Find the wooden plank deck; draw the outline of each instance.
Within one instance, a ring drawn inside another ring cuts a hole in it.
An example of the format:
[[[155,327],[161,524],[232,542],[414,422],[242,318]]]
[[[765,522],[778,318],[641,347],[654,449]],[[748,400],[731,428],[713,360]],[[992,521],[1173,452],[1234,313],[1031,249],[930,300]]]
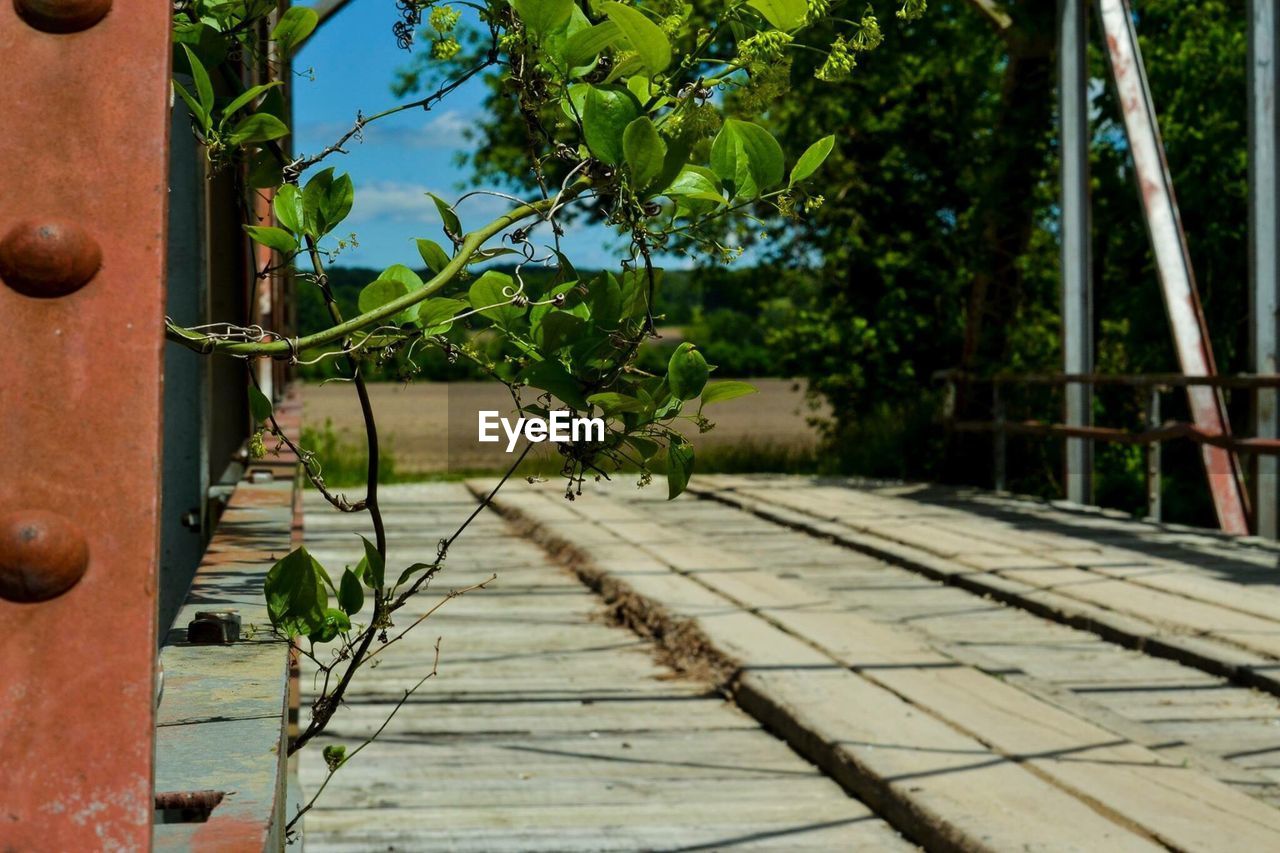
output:
[[[1254,539],[1234,539],[1206,531],[1149,524],[1104,512],[1083,510],[935,486],[830,485],[797,478],[710,477],[694,487],[699,492],[782,524],[836,541],[922,573],[1155,654],[1280,695],[1280,588],[1276,584],[1280,547]]]
[[[339,772],[305,822],[306,847],[313,850],[502,851],[765,849],[792,850],[910,849],[885,822],[704,683],[683,678],[655,661],[653,645],[610,623],[599,600],[574,577],[491,513],[484,513],[455,545],[442,583],[459,588],[498,573],[494,586],[451,602],[385,656],[385,662],[362,676],[352,702],[335,717],[332,736],[303,751],[299,773],[305,790],[314,791],[326,775],[319,748],[324,743],[356,744],[384,720],[403,690],[430,669],[435,638],[443,637],[440,674],[404,707],[381,738]],[[383,492],[393,567],[434,552],[436,539],[475,505],[461,484],[386,487]],[[358,558],[360,519],[337,515],[308,500],[307,545],[326,566],[341,566]]]
[[[570,503],[556,484],[508,484],[497,504],[506,521],[487,511],[451,555],[447,583],[460,587],[497,571],[497,585],[449,604],[408,647],[365,676],[360,693],[338,718],[335,734],[349,743],[374,729],[427,661],[436,636],[444,636],[441,677],[402,711],[383,738],[340,773],[307,824],[308,844],[323,850],[465,850],[884,849],[914,842],[935,850],[1280,849],[1280,699],[1247,683],[1270,687],[1272,635],[1280,631],[1272,545],[987,495],[932,488],[809,482],[800,478],[703,477],[696,496],[665,502],[665,488],[594,484]],[[436,538],[475,501],[461,484],[393,487],[386,498],[394,565],[433,550]],[[356,557],[353,520],[318,511],[308,514],[308,543],[331,566]],[[304,785],[313,787],[324,775],[316,749],[302,763]],[[602,618],[606,604],[639,634]]]
[[[659,493],[598,487],[573,504],[519,487],[499,499],[579,563],[596,561],[639,596],[652,586],[650,576],[608,570],[609,554],[627,546],[798,639],[915,708],[978,741],[980,752],[970,748],[971,768],[1001,766],[1002,758],[1051,782],[1056,794],[1072,794],[1121,824],[1173,849],[1271,849],[1280,843],[1280,812],[1275,811],[1276,787],[1264,756],[1277,743],[1275,697],[1231,685],[1169,661],[1149,657],[844,548],[710,501],[664,501]],[[857,769],[862,776],[881,776],[912,814],[902,817],[868,791],[864,795],[909,835],[935,845],[927,824],[951,828],[967,813],[982,814],[987,837],[960,835],[960,847],[1060,846],[1063,824],[1077,826],[1077,820],[1041,790],[1028,805],[979,772],[968,779],[975,802],[961,798],[928,812],[925,789],[893,790],[894,769],[863,761]],[[864,742],[926,754],[938,741],[909,722],[910,711],[892,709],[864,690],[859,699],[866,720],[842,720],[843,730],[824,729],[838,714],[813,690],[775,729],[792,733],[802,749],[816,740]],[[1114,701],[1119,696],[1142,696],[1153,684],[1166,693],[1159,717]],[[742,679],[752,696],[762,689],[785,703],[797,685],[752,685],[754,662],[746,660]],[[809,673],[787,677],[835,688],[812,663]],[[1088,701],[1089,689],[1101,691],[1110,705]],[[1052,680],[1054,671],[1075,678],[1067,687]],[[1177,737],[1159,729],[1161,722],[1181,727]],[[998,818],[1012,812],[1017,818],[1002,830]],[[1212,692],[1213,712],[1204,715],[1205,694]],[[615,536],[613,546],[601,541],[600,530]],[[1177,689],[1196,686],[1188,702]],[[714,638],[715,624],[704,624],[704,634]],[[1190,731],[1184,712],[1198,725]]]

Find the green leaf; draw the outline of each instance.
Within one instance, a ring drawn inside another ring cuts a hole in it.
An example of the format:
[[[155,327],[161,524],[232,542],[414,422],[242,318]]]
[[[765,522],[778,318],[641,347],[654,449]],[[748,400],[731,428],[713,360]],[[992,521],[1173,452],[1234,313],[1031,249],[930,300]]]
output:
[[[622,311],[622,294],[620,285],[612,275],[598,276],[591,284],[589,295],[590,318],[600,328],[607,331],[614,331],[618,326]]]
[[[245,225],[244,228],[253,240],[274,250],[287,254],[295,251],[298,247],[295,237],[286,230],[270,226],[253,226]]]
[[[513,0],[512,5],[529,31],[536,35],[545,35],[563,26],[568,22],[574,7],[574,0]]]
[[[357,306],[360,313],[367,313],[422,287],[423,283],[420,277],[407,266],[396,264],[384,270],[376,280],[363,288],[358,297]],[[396,314],[391,318],[392,322],[403,324],[415,322],[418,306],[414,305]]]
[[[205,114],[211,115],[215,101],[214,91],[210,77],[204,66],[194,53],[187,45],[183,43],[182,48],[188,60],[195,86],[197,99]]]
[[[577,68],[569,61],[567,49],[570,39],[578,33],[591,28],[592,23],[576,4],[572,8],[568,22],[543,36],[541,45],[544,66],[556,72],[558,76],[589,70],[590,65]],[[594,61],[593,55],[589,61]]]
[[[302,190],[303,225],[306,233],[318,238],[328,233],[348,215],[354,202],[354,189],[349,175],[334,176],[334,169],[330,167],[319,172],[310,179]]]
[[[328,605],[328,596],[324,581],[326,575],[323,568],[302,546],[272,565],[265,580],[264,589],[269,618],[274,628],[289,637],[308,635],[324,627]]]
[[[351,623],[349,617],[341,609],[327,608],[320,625],[308,634],[308,639],[313,643],[325,643],[333,641],[339,634],[351,630]]]
[[[694,468],[694,451],[692,446],[686,443],[674,442],[667,448],[667,476],[669,491],[668,500],[676,498],[685,491]]]
[[[302,197],[296,186],[289,184],[285,184],[279,187],[273,200],[273,209],[280,224],[290,231],[296,233],[303,232],[303,216]]]
[[[332,230],[347,216],[352,208],[354,200],[354,190],[352,180],[348,174],[343,174],[335,179],[329,188],[322,203],[322,208],[327,226],[326,231]]]
[[[273,115],[263,112],[259,112],[249,116],[243,120],[234,128],[229,137],[229,142],[233,145],[241,145],[250,143],[271,141],[289,135],[289,129],[282,121]]]
[[[422,259],[433,272],[437,273],[441,272],[451,259],[449,254],[436,242],[428,239],[417,239],[416,245]]]
[[[416,323],[423,329],[425,333],[438,335],[448,331],[455,317],[465,311],[468,307],[467,303],[457,299],[441,297],[436,297],[428,299],[417,305]]]
[[[720,187],[715,173],[702,167],[696,166],[685,166],[665,190],[665,194],[675,198],[685,196],[724,204],[725,200],[720,193]]]
[[[484,316],[505,328],[510,326],[514,321],[523,316],[524,310],[510,303],[517,288],[511,276],[494,270],[490,270],[483,273],[469,288],[468,297],[471,306]]]
[[[632,94],[626,89],[593,87],[587,91],[583,111],[583,129],[586,143],[594,155],[607,164],[618,165],[624,160],[623,136],[628,125],[640,115],[641,107]]]
[[[709,376],[709,366],[700,352],[696,350],[692,344],[686,342],[679,345],[669,360],[667,378],[672,394],[680,400],[690,400],[701,394]]]
[[[591,395],[586,399],[592,404],[598,406],[607,414],[626,412],[639,412],[644,410],[645,406],[642,401],[634,397],[614,392],[604,392]]]
[[[385,566],[385,561],[374,545],[365,537],[361,536],[365,551],[365,558],[367,565],[365,579],[372,589],[381,590],[384,584]]]
[[[402,281],[391,279],[380,278],[362,288],[358,298],[357,307],[361,314],[372,311],[409,293],[409,287]]]
[[[645,317],[651,306],[649,272],[643,268],[636,270],[628,270],[623,273],[620,289],[622,297],[622,317],[638,320]],[[653,275],[652,297],[655,305],[665,273],[663,269],[655,267],[652,271]]]
[[[357,613],[362,609],[364,602],[364,591],[359,577],[348,568],[344,570],[340,583],[338,595],[339,605],[346,614],[353,615]]]
[[[721,179],[734,183],[735,196],[753,198],[782,181],[784,174],[784,156],[780,145],[768,131],[756,124],[735,119],[727,119],[713,142],[711,152],[711,167]]]
[[[180,96],[199,123],[206,136],[210,133],[212,126],[211,116],[187,90],[175,79],[172,84],[176,93]]]
[[[268,420],[273,415],[273,405],[269,398],[260,390],[256,386],[250,385],[248,391],[250,412],[254,425],[260,424]]]
[[[748,5],[755,9],[771,24],[779,30],[789,31],[799,28],[804,22],[807,11],[807,3],[803,0],[748,0]]]
[[[755,393],[757,389],[753,386],[745,382],[731,380],[709,383],[701,393],[701,405],[704,406],[733,399]]]
[[[421,571],[429,570],[433,568],[432,564],[418,562],[413,564],[405,569],[401,574],[396,583],[396,588],[402,585],[407,581],[415,574]]]
[[[270,34],[271,40],[276,41],[283,53],[287,54],[308,37],[318,24],[318,13],[312,8],[301,6],[291,6],[282,16]]]
[[[176,17],[173,23],[172,40],[175,45],[184,44],[192,48],[206,63],[216,65],[222,62],[226,57],[228,42],[232,41],[209,24]],[[180,67],[174,70],[181,71]]]
[[[523,370],[522,377],[530,386],[549,392],[561,401],[576,410],[585,411],[590,408],[577,381],[558,363],[551,361],[540,361]]]
[[[549,355],[574,342],[585,326],[585,320],[573,314],[565,311],[553,311],[544,315],[539,322],[535,324],[532,330],[533,339],[543,353]]]
[[[572,68],[589,64],[602,52],[622,37],[622,31],[614,21],[607,20],[575,33],[568,39],[564,52],[567,64]]]
[[[799,158],[793,168],[789,180],[789,186],[793,186],[811,176],[822,164],[832,151],[834,144],[834,135],[829,135],[812,144]]]
[[[333,182],[334,168],[330,167],[322,170],[311,177],[301,191],[304,230],[310,235],[317,238],[324,235],[328,230],[323,218],[323,203]]]
[[[639,10],[612,0],[608,0],[600,5],[609,18],[617,24],[626,40],[636,52],[644,66],[651,76],[662,72],[670,65],[672,57],[671,45],[665,33]],[[805,0],[798,0],[803,9]]]
[[[626,126],[623,136],[623,150],[626,161],[631,170],[635,188],[645,188],[662,170],[667,147],[659,135],[653,122],[646,116],[640,116]]]
[[[222,112],[224,122],[239,110],[246,106],[264,92],[277,86],[283,85],[282,81],[274,81],[269,83],[253,86],[236,98],[225,107]]]
[[[437,208],[447,235],[451,237],[460,239],[463,233],[461,224],[457,215],[445,201],[433,193],[427,193]]]
[[[424,287],[424,283],[415,271],[402,264],[393,264],[385,269],[379,276],[380,279],[398,281],[403,283],[410,292]]]

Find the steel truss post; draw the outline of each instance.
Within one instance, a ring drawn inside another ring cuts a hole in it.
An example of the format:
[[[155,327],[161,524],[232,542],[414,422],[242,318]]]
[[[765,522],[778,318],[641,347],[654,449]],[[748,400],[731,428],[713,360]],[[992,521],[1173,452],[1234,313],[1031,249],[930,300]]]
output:
[[[0,137],[0,356],[6,372],[0,386],[0,569],[0,666],[4,673],[0,717],[5,755],[0,781],[0,837],[6,850],[148,850],[153,812],[152,762],[154,729],[161,402],[169,111],[170,4],[159,0],[13,0],[0,4],[0,109],[6,130]]]
[[[1143,64],[1128,0],[1097,0],[1114,84],[1121,109],[1149,236],[1182,372],[1189,376],[1210,376],[1216,374],[1210,339],[1197,293],[1194,274]],[[1248,533],[1248,509],[1238,457],[1229,450],[1202,444],[1202,456],[1220,527],[1228,533]],[[1205,386],[1190,386],[1186,389],[1195,426],[1211,434],[1230,435],[1230,427],[1221,390]]]
[[[1280,360],[1277,356],[1278,340],[1277,315],[1280,310],[1280,261],[1277,256],[1277,240],[1280,235],[1280,196],[1277,185],[1280,154],[1280,137],[1277,133],[1275,102],[1277,75],[1277,31],[1276,0],[1251,0],[1249,38],[1249,111],[1250,261],[1252,355],[1255,373],[1272,374],[1280,371]],[[1280,460],[1268,455],[1256,458],[1254,491],[1255,529],[1263,537],[1278,539],[1280,523]],[[1260,439],[1280,437],[1280,414],[1277,410],[1277,392],[1273,389],[1258,389],[1254,398],[1254,432]]]
[[[1069,374],[1093,373],[1093,325],[1090,238],[1089,157],[1090,144],[1087,89],[1087,0],[1059,0],[1058,40],[1061,179],[1061,246],[1063,371]],[[1093,450],[1091,441],[1081,438],[1065,439],[1065,480],[1067,500],[1083,504],[1092,503]],[[1092,387],[1086,384],[1071,384],[1064,388],[1065,424],[1084,427],[1092,425]]]

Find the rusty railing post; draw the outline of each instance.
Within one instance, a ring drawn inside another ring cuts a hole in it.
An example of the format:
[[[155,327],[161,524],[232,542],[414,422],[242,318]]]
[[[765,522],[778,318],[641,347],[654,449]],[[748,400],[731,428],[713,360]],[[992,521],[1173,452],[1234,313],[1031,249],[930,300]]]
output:
[[[22,850],[148,850],[152,841],[157,582],[163,326],[165,287],[171,4],[157,0],[14,0],[0,4],[0,111],[6,125],[0,141],[0,309],[7,334],[0,335],[0,432],[6,444],[0,463],[0,665],[4,673],[0,718],[5,756],[0,781],[0,847]]]

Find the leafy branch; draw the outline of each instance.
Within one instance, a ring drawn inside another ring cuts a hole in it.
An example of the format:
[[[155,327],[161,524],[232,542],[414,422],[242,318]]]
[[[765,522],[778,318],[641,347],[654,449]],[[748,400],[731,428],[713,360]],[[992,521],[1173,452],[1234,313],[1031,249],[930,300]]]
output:
[[[709,430],[704,408],[754,391],[746,383],[710,380],[714,369],[691,342],[678,346],[660,376],[636,369],[636,356],[661,319],[662,254],[678,244],[728,259],[741,250],[724,237],[724,223],[797,218],[823,202],[808,186],[836,143],[826,135],[792,161],[760,119],[786,91],[794,51],[821,52],[820,80],[842,80],[882,38],[871,4],[857,19],[831,15],[839,0],[739,0],[713,10],[655,0],[634,4],[602,0],[493,0],[456,6],[434,0],[405,0],[393,33],[406,46],[426,16],[431,44],[428,61],[445,81],[428,95],[355,120],[334,142],[309,155],[285,156],[289,117],[279,87],[280,62],[310,35],[319,20],[314,10],[296,6],[281,14],[267,1],[183,0],[174,12],[179,76],[173,83],[214,170],[231,170],[240,190],[246,238],[272,251],[258,276],[304,265],[298,276],[319,290],[329,316],[328,327],[304,336],[230,321],[191,327],[165,318],[166,338],[202,354],[287,360],[337,358],[359,401],[368,455],[364,497],[353,501],[326,488],[321,460],[281,429],[267,395],[254,383],[249,387],[255,454],[265,453],[265,434],[298,456],[309,482],[340,512],[367,512],[372,541],[362,536],[363,557],[335,578],[303,547],[273,565],[263,588],[273,628],[315,665],[318,688],[307,724],[288,748],[293,754],[326,730],[359,672],[457,595],[484,588],[493,578],[446,595],[392,637],[396,614],[427,590],[444,566],[449,550],[526,458],[527,445],[488,496],[437,546],[435,555],[388,577],[388,543],[379,501],[379,432],[366,378],[371,365],[429,348],[472,361],[508,389],[521,414],[546,417],[557,406],[598,417],[607,425],[602,436],[559,443],[566,498],[575,499],[587,477],[606,478],[634,465],[644,485],[655,463],[665,462],[669,498],[682,494],[696,466],[692,444],[676,427],[683,421]],[[513,203],[508,212],[474,229],[463,228],[458,204],[431,195],[445,240],[417,240],[426,280],[406,264],[393,264],[360,291],[356,314],[345,317],[329,285],[326,264],[346,246],[332,236],[357,203],[354,181],[322,163],[360,139],[369,123],[413,109],[427,110],[483,74],[522,131],[527,168],[505,177],[530,189],[523,199],[484,189]],[[567,219],[583,216],[610,227],[629,244],[617,267],[590,278],[580,275],[560,244]],[[438,668],[438,655],[430,673],[409,689],[379,728],[350,755],[325,754],[331,774],[372,741]],[[828,44],[802,43],[798,38],[819,20],[839,31]],[[239,63],[258,64],[278,79],[245,88]],[[532,287],[524,275],[530,264],[554,268],[552,281]],[[910,20],[923,11],[923,0],[901,0],[898,16]],[[463,51],[459,27],[485,33],[473,50]],[[476,265],[501,257],[514,264],[477,272]],[[532,235],[549,228],[552,246],[536,246]],[[314,805],[314,798],[289,822],[290,829]]]

